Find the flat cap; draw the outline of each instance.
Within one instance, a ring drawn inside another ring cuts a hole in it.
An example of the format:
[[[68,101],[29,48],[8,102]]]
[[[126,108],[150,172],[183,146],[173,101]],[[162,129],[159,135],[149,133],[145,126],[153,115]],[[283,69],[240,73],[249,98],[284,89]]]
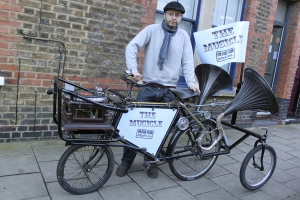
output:
[[[183,15],[185,12],[185,11],[184,7],[180,3],[176,1],[171,1],[173,2],[169,2],[164,8],[164,12],[166,12],[168,10],[177,10],[181,12]]]

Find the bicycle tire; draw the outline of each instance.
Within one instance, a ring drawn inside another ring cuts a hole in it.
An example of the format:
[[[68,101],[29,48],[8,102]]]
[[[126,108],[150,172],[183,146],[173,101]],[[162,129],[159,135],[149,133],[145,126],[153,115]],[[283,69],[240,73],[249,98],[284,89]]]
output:
[[[240,181],[243,186],[247,189],[251,190],[255,190],[263,186],[271,177],[275,169],[277,159],[275,150],[270,146],[266,144],[265,145],[265,151],[263,157],[263,170],[259,168],[261,168],[261,161],[262,145],[257,146],[250,151],[246,156],[242,163],[240,171]]]
[[[171,147],[171,153],[170,151],[171,156],[177,155],[182,156],[193,153],[194,154],[186,157],[176,158],[169,162],[170,169],[175,176],[180,179],[187,181],[194,180],[199,178],[208,172],[215,163],[217,159],[217,155],[210,157],[201,158],[201,154],[206,153],[218,152],[220,149],[220,142],[215,145],[211,150],[207,151],[201,150],[196,141],[193,145],[192,142],[189,138],[188,133],[192,136],[194,141],[199,136],[201,129],[197,134],[193,134],[190,129],[186,129],[188,130],[183,131],[174,139],[174,143]],[[207,135],[203,137],[202,146],[209,146],[214,140],[218,136],[219,132],[216,128],[215,124],[209,121],[205,121],[201,123],[206,127]],[[210,134],[209,131],[213,131]]]
[[[80,195],[89,193],[93,192],[97,190],[105,184],[111,175],[113,171],[114,165],[114,158],[112,150],[108,147],[99,147],[84,145],[72,145],[64,152],[60,159],[58,163],[57,170],[57,178],[59,183],[63,189],[70,193]],[[89,158],[91,160],[88,162]]]

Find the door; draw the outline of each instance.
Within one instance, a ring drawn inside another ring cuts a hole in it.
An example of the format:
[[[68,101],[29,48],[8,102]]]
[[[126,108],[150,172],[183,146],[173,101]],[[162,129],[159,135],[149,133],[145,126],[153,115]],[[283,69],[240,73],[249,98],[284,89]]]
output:
[[[300,77],[300,57],[299,55],[298,66],[296,73],[292,90],[288,112],[287,114],[290,116],[293,116],[296,110],[298,102],[300,89],[299,87]]]
[[[274,75],[276,71],[277,62],[279,54],[279,52],[281,41],[281,37],[283,28],[278,26],[274,26],[273,29],[272,34],[270,47],[269,47],[267,63],[266,70],[264,76],[265,79],[271,88],[272,88],[273,84]]]

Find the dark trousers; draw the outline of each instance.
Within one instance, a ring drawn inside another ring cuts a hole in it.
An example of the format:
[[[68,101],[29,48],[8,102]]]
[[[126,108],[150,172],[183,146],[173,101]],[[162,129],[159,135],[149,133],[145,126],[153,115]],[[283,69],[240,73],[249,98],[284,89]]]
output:
[[[174,100],[175,98],[174,94],[166,88],[160,87],[142,87],[144,88],[140,88],[136,101],[147,102],[170,102]],[[122,161],[122,165],[131,166],[136,156],[136,152],[130,149],[131,148],[124,147],[123,152],[123,156],[121,160]]]

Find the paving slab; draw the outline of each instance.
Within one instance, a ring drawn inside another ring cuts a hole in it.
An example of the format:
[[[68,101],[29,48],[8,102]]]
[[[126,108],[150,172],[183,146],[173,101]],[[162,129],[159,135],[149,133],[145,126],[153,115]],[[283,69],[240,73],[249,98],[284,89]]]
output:
[[[280,170],[282,169],[275,168],[275,170],[272,176],[272,180],[273,179],[279,182],[280,183],[282,183],[293,180],[297,177],[296,176],[286,171]]]
[[[199,195],[196,196],[197,199],[202,200],[238,200],[238,198],[237,198],[225,190],[223,189],[219,189],[217,190],[216,190]]]
[[[33,154],[33,151],[30,143],[28,142],[13,142],[9,143],[1,143],[0,148],[0,156],[7,156],[20,155]]]
[[[288,163],[291,163],[292,164],[300,167],[300,158],[296,157],[298,158],[293,158],[285,161]]]
[[[285,200],[299,200],[300,198],[300,193],[296,194],[292,196],[287,197]]]
[[[238,176],[239,176],[241,165],[240,161],[239,163],[235,163],[226,165],[223,166],[223,168],[235,175]]]
[[[245,152],[237,148],[234,148],[230,150],[230,155],[241,154],[245,153]]]
[[[220,176],[231,173],[222,166],[220,166],[216,164],[204,175],[205,177],[210,179],[211,178]]]
[[[293,139],[297,138],[297,135],[292,133],[291,135],[291,131],[293,130],[279,130],[277,127],[276,130],[272,130],[271,134],[272,134],[281,138],[289,140],[287,139]],[[299,131],[298,129],[297,131]]]
[[[140,171],[129,173],[129,176],[146,192],[154,191],[155,190],[159,190],[171,187],[177,186],[178,184],[169,177],[163,173],[159,170],[158,171],[158,178],[153,179],[148,177],[145,171]]]
[[[167,163],[158,166],[159,170],[159,177],[156,179],[149,178],[145,172],[140,167],[144,157],[138,154],[127,176],[122,177],[118,177],[114,174],[121,160],[123,148],[113,147],[115,162],[114,170],[112,175],[104,186],[94,193],[83,195],[74,195],[67,192],[61,188],[56,179],[56,169],[58,161],[63,153],[67,148],[62,140],[30,141],[6,143],[0,143],[0,198],[5,200],[10,199],[19,200],[23,199],[44,200],[78,199],[85,200],[109,200],[113,199],[128,200],[136,199],[155,200],[197,199],[206,200],[204,199],[215,200],[219,199],[226,200],[241,200],[260,199],[267,200],[271,199],[290,200],[300,200],[300,195],[300,124],[295,125],[270,126],[269,131],[268,144],[271,144],[277,154],[277,165],[274,173],[269,182],[260,189],[253,191],[249,191],[242,186],[239,179],[239,172],[241,163],[248,152],[252,149],[256,138],[250,137],[233,149],[229,155],[220,155],[215,165],[202,177],[193,181],[182,181],[173,175]],[[243,135],[238,131],[227,129],[226,134],[231,144]],[[258,127],[248,129],[263,135],[264,131]]]
[[[31,200],[51,200],[51,198],[49,197],[40,197],[36,198],[32,198]]]
[[[276,148],[276,150],[284,151],[285,152],[294,151],[297,150],[291,147],[289,147],[283,144],[277,142],[271,141],[267,141],[267,145],[268,144],[274,148]]]
[[[275,199],[284,199],[290,196],[297,194],[297,191],[292,189],[289,187],[272,179],[270,179],[267,184],[266,184],[260,189],[270,195]]]
[[[198,199],[191,194],[185,190],[181,187],[177,186],[169,188],[168,188],[156,191],[150,192],[147,194],[154,200],[195,200]]]
[[[233,154],[228,154],[228,156],[237,161],[240,163],[242,163],[245,158],[247,154],[248,153],[242,153],[238,154],[234,154],[232,155]]]
[[[274,149],[276,153],[277,158],[279,158],[285,161],[296,158],[296,157],[286,152],[276,149],[276,147],[272,146]]]
[[[276,169],[280,169],[284,171],[292,168],[294,168],[298,165],[294,165],[294,163],[292,163],[296,161],[297,163],[297,158],[292,159],[288,160],[281,160],[281,159],[277,157],[277,161],[275,170]],[[300,158],[299,161],[300,163]]]
[[[210,180],[212,181],[218,185],[219,187],[224,189],[234,196],[239,198],[254,193],[253,191],[250,191],[246,189],[241,185],[240,180],[238,176],[231,174],[213,178]]]
[[[36,142],[33,145],[32,143],[32,147],[36,156],[36,158],[38,161],[39,162],[46,161],[50,161],[59,160],[61,156],[65,151],[68,147],[64,146],[64,143],[52,144],[54,145],[49,144],[50,141],[45,142],[41,142],[41,144],[40,144]]]
[[[232,164],[237,162],[236,160],[227,155],[220,155],[222,156],[218,156],[218,158],[215,164],[223,166],[222,165]]]
[[[292,168],[285,171],[287,172],[299,178],[300,178],[300,167],[294,167],[296,168]]]
[[[179,185],[190,193],[195,196],[201,194],[213,191],[221,188],[215,183],[209,179],[205,177],[204,176],[198,179],[191,181],[183,181],[179,179],[174,176],[171,176]]]
[[[299,150],[295,149],[295,150],[287,151],[285,152],[296,157],[300,158]]]
[[[287,146],[291,147],[297,150],[300,150],[300,148],[299,143],[293,143],[289,142],[291,143],[287,144]],[[294,140],[293,142],[295,142]]]
[[[0,177],[0,192],[1,196],[0,198],[5,200],[12,199],[31,199],[43,197],[48,197],[48,193],[45,185],[43,181],[42,177],[40,173],[36,173],[32,174],[26,174],[22,175],[8,176]]]
[[[47,187],[49,191],[51,198],[51,200],[71,200],[69,199],[76,200],[103,200],[103,199],[99,193],[97,191],[89,194],[81,195],[76,195],[69,193],[61,188],[58,182],[54,182],[52,183],[47,183]]]
[[[57,181],[56,172],[58,161],[48,161],[44,162],[40,162],[39,164],[41,172],[44,178],[45,182],[53,182]]]
[[[253,148],[254,144],[249,145],[249,144],[242,143],[242,144],[237,145],[236,148],[240,150],[246,154],[250,152]]]
[[[290,142],[293,142],[289,139],[284,139],[280,137],[276,136],[269,135],[267,139],[267,143],[272,143],[285,145],[294,144]]]
[[[252,194],[241,197],[240,200],[275,200],[273,199],[275,198],[270,195],[262,191],[257,191],[259,192],[252,193]]]
[[[295,191],[300,192],[300,178],[299,178],[292,180],[285,183],[283,184],[293,189],[293,190],[297,190]]]
[[[104,200],[115,200],[119,199],[126,200],[151,200],[151,199],[147,194],[147,193],[140,188],[136,183],[127,183],[129,184],[124,184],[111,186],[109,187],[105,187],[99,190],[100,193]]]
[[[19,174],[23,174],[30,173],[39,172],[39,168],[34,155],[32,154],[28,154],[23,155],[4,156],[0,156],[0,176],[15,175]]]

